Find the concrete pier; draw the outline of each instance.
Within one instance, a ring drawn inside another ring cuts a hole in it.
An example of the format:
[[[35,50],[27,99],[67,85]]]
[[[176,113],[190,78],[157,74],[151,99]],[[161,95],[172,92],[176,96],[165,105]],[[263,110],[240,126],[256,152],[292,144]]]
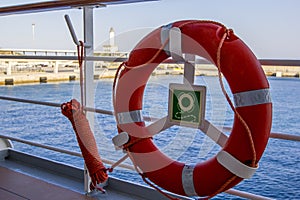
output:
[[[298,66],[270,66],[262,65],[262,67],[266,75],[266,76],[287,77],[299,77],[300,71],[300,67]],[[218,76],[218,74],[217,67],[211,64],[197,64],[195,68],[195,75],[198,76]],[[183,65],[175,65],[171,68],[172,64],[171,63],[169,67],[163,67],[158,68],[154,71],[153,75],[174,75],[183,74]]]
[[[267,66],[263,65],[262,68],[263,68],[266,75],[268,76],[285,77],[299,77],[300,71],[300,67],[298,66]]]
[[[17,84],[38,83],[44,83],[56,81],[70,81],[79,80],[79,70],[68,71],[68,70],[57,72],[55,70],[51,72],[30,72],[8,73],[4,73],[0,74],[0,85],[13,85]],[[286,77],[299,77],[300,71],[300,67],[284,66],[262,66],[264,71],[267,76]],[[183,66],[179,65],[174,65],[170,64],[168,67],[163,65],[157,68],[151,75],[182,75],[184,72]],[[203,64],[199,65],[196,65],[195,76],[218,76],[217,68],[213,65],[209,64]],[[106,78],[114,78],[116,71],[116,69],[95,69],[94,79],[96,80]]]
[[[299,77],[300,71],[300,67],[298,66],[270,66],[262,65],[262,67],[266,75],[267,76],[286,77]],[[218,76],[217,69],[214,65],[210,65],[208,64],[206,65],[197,65],[196,68],[196,75],[211,76]]]
[[[37,83],[44,83],[58,81],[70,81],[74,80],[79,79],[79,74],[77,73],[69,73],[61,72],[56,74],[54,73],[19,73],[8,75],[2,74],[4,75],[0,75],[0,85],[13,85],[18,84]]]

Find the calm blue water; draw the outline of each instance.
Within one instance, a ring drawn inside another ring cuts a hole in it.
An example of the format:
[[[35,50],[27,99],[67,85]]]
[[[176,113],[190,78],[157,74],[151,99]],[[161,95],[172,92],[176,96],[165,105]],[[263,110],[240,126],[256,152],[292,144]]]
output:
[[[19,103],[0,100],[1,134],[8,135],[62,148],[74,151],[79,151],[76,139],[69,121],[61,114],[59,108]],[[239,184],[235,188],[278,199],[300,199],[300,143],[274,139],[270,139],[265,152],[260,162],[260,167],[252,178]],[[189,163],[196,163],[215,155],[219,148],[198,130],[178,127],[173,127],[154,138],[155,143],[168,155],[174,159]],[[269,78],[271,88],[273,104],[273,122],[272,131],[300,135],[300,126],[299,122],[300,116],[300,79],[294,78]],[[78,82],[41,84],[10,86],[0,86],[0,95],[14,97],[61,103],[68,101],[73,98],[79,99],[79,89]],[[167,114],[168,83],[173,82],[182,82],[181,76],[158,76],[152,77],[146,89],[144,101],[144,115],[160,118]],[[217,126],[228,126],[232,124],[233,115],[221,94],[216,77],[196,77],[196,84],[206,84],[208,90],[206,114],[206,118]],[[122,156],[122,152],[116,152],[111,143],[111,138],[117,134],[114,117],[105,115],[95,114],[95,134],[101,156],[107,158],[116,160]],[[112,79],[106,79],[95,82],[95,107],[103,109],[112,110],[111,97]],[[79,167],[83,167],[83,161],[80,159],[25,145],[14,143],[15,148],[72,165]],[[112,176],[130,179],[136,182],[143,182],[135,172],[116,170]],[[214,199],[238,199],[229,195],[221,194]]]

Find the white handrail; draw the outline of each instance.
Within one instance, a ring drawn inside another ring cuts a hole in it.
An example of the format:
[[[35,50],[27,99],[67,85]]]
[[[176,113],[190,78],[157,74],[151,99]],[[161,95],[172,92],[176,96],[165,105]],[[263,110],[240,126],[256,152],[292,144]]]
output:
[[[77,61],[79,57],[75,56],[46,56],[28,55],[17,55],[19,56],[11,55],[0,55],[0,59],[13,60],[35,60],[59,60],[68,61],[66,60],[73,61]],[[127,60],[127,58],[120,57],[106,56],[88,56],[84,58],[88,61],[95,61],[114,62],[122,62]]]
[[[38,143],[27,140],[22,139],[9,136],[0,134],[0,138],[6,139],[17,142],[25,144],[42,148],[58,152],[63,153],[74,156],[81,157],[83,156],[78,152],[71,151],[55,147]]]
[[[78,60],[78,56],[48,56],[28,55],[1,55],[0,53],[0,59],[24,59],[35,60],[33,59],[40,60]],[[289,66],[300,67],[300,60],[276,59],[258,59],[259,61],[262,65],[281,66]],[[93,61],[97,61],[118,62],[122,62],[127,60],[128,59],[124,57],[104,56],[88,56],[87,55],[86,60]],[[196,64],[209,64],[209,62],[205,60],[198,60],[197,59]],[[174,61],[173,62],[169,60],[168,63],[179,63]],[[73,40],[77,40],[76,36]],[[127,52],[123,52],[124,54],[128,54]]]
[[[272,198],[265,197],[260,195],[253,194],[251,193],[238,190],[234,189],[230,189],[224,192],[226,193],[237,196],[249,199],[256,200],[271,200]]]
[[[68,150],[60,148],[54,147],[55,146],[46,145],[31,141],[18,138],[5,135],[0,134],[0,138],[6,139],[17,142],[29,145],[46,149],[61,153],[62,153],[73,156],[79,157],[83,157],[81,153]],[[131,170],[135,170],[135,169],[132,165],[124,164],[120,163],[117,167],[119,167]],[[102,161],[106,164],[110,165],[114,165],[117,161],[114,161],[102,158]]]

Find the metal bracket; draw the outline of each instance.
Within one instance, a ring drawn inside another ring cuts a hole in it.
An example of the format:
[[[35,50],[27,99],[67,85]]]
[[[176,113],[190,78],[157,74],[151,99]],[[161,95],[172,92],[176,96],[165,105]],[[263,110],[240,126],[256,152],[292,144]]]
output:
[[[74,43],[78,46],[80,46],[80,43],[78,39],[77,40],[77,36],[76,34],[70,18],[69,15],[65,15],[64,17],[66,22],[72,38]],[[84,47],[91,47],[91,45],[84,43]]]

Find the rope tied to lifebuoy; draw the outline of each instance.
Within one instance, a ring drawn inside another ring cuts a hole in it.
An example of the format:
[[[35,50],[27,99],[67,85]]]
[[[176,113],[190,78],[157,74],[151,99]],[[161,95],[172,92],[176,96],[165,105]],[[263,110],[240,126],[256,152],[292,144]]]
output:
[[[233,33],[233,29],[227,29],[227,27],[220,41],[217,51],[217,65],[218,77],[220,85],[222,92],[226,99],[231,109],[237,117],[238,119],[242,124],[246,130],[247,135],[250,142],[251,149],[253,156],[253,158],[250,165],[251,167],[255,167],[257,166],[256,161],[256,152],[252,136],[251,131],[248,125],[240,114],[236,109],[233,104],[227,92],[226,91],[222,78],[221,69],[221,53],[222,47],[225,41],[230,38],[230,34]],[[234,176],[227,180],[215,193],[211,194],[209,198],[211,198],[223,191],[231,182],[237,178],[236,174]]]
[[[251,163],[251,167],[255,167],[256,165],[256,152],[252,136],[251,131],[249,127],[245,121],[236,109],[233,104],[227,92],[226,91],[222,78],[221,71],[221,50],[224,43],[226,39],[229,39],[231,33],[233,33],[233,30],[231,29],[226,29],[226,31],[225,31],[218,47],[217,54],[217,65],[219,82],[223,93],[226,98],[226,99],[232,110],[236,115],[245,128],[250,142],[251,150],[253,154],[253,159]]]
[[[62,104],[61,107],[62,114],[67,117],[70,121],[75,132],[78,143],[80,148],[88,171],[91,179],[90,189],[93,190],[97,189],[98,191],[105,192],[102,188],[97,185],[106,181],[108,177],[107,170],[102,161],[99,154],[96,141],[91,129],[88,121],[84,112],[84,109],[82,105],[84,101],[83,76],[84,47],[84,43],[80,40],[80,45],[77,46],[78,54],[78,59],[80,71],[80,79],[81,101],[81,105],[75,98],[70,101]]]

